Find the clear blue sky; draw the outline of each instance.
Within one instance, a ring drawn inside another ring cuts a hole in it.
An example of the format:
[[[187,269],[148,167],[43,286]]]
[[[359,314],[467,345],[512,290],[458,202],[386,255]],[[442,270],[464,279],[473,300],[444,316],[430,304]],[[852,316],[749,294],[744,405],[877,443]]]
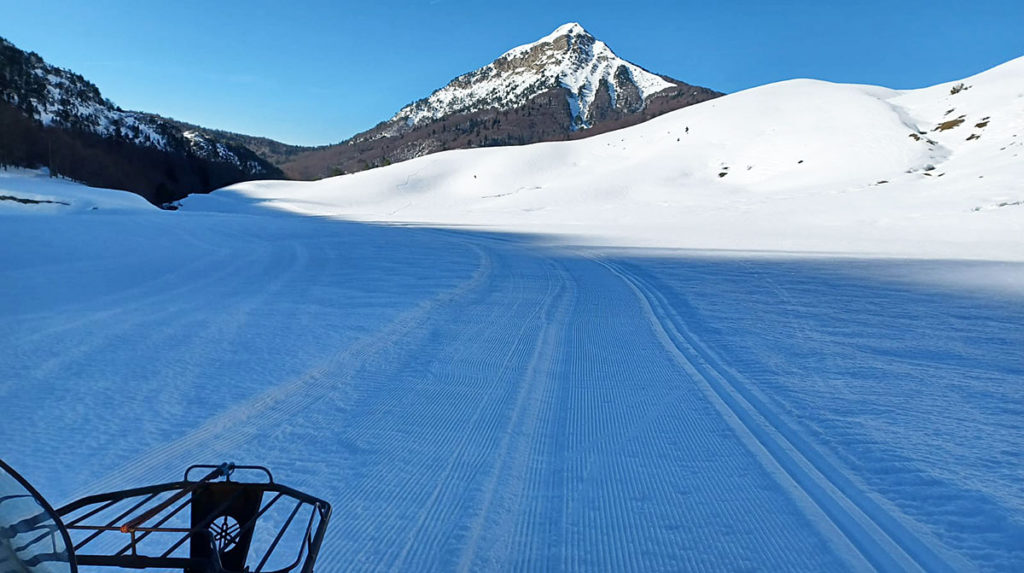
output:
[[[567,21],[578,21],[622,57],[655,72],[727,92],[796,77],[876,84],[899,88],[921,87],[973,74],[1024,54],[1024,0],[800,1],[594,1],[571,3],[528,0],[495,3],[477,0],[365,1],[159,0],[0,0],[0,36],[96,83],[104,95],[125,108],[149,111],[211,127],[271,137],[294,144],[334,143],[390,117],[403,105],[425,96],[457,75],[484,65],[511,47],[536,40]]]

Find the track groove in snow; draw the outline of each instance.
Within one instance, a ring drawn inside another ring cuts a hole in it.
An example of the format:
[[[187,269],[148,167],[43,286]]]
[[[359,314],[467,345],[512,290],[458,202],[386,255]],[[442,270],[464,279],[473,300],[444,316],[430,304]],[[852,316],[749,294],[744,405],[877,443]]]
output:
[[[501,433],[502,438],[498,451],[498,460],[487,483],[483,503],[471,528],[471,537],[464,549],[458,568],[463,571],[480,570],[480,566],[474,567],[474,559],[484,522],[494,503],[499,479],[515,474],[511,479],[512,487],[504,486],[502,493],[513,498],[509,503],[514,506],[520,506],[526,496],[524,491],[525,473],[529,468],[529,455],[530,441],[537,436],[538,412],[543,406],[542,394],[551,380],[551,366],[558,348],[555,341],[557,335],[565,326],[568,304],[572,299],[575,283],[563,269],[558,269],[556,280],[548,279],[549,289],[538,317],[543,327],[539,334],[525,373],[508,426]],[[509,549],[506,543],[504,550],[493,553],[487,568],[496,566],[508,560]],[[498,535],[505,535],[507,540],[513,539],[512,531],[508,531],[509,526],[506,522],[498,530]],[[522,438],[515,447],[510,444],[516,437]]]
[[[423,304],[401,316],[385,328],[347,348],[341,349],[315,369],[292,381],[278,385],[269,391],[237,405],[207,422],[201,427],[179,440],[166,444],[150,452],[129,466],[120,468],[106,479],[91,484],[83,491],[102,491],[126,480],[149,482],[160,479],[158,468],[166,467],[167,459],[185,459],[202,444],[217,444],[207,452],[211,455],[217,452],[227,453],[294,418],[311,404],[321,399],[325,388],[345,384],[353,378],[353,371],[364,366],[364,362],[376,359],[379,354],[443,306],[455,303],[472,291],[485,286],[490,270],[490,262],[483,250],[478,252],[480,259],[477,272],[457,288]],[[272,281],[261,296],[268,296],[281,287],[282,280]]]
[[[815,504],[818,510],[859,553],[865,563],[852,563],[857,569],[867,565],[880,570],[897,570],[952,571],[952,567],[865,493],[765,404],[753,394],[731,369],[719,363],[675,314],[662,295],[646,281],[622,265],[600,261],[628,284],[643,302],[653,327],[658,331],[665,346],[673,352],[692,379],[703,383],[727,419],[733,419],[738,432],[746,437],[755,453],[778,474],[785,474],[784,483]],[[826,531],[830,538],[838,541],[838,535]]]

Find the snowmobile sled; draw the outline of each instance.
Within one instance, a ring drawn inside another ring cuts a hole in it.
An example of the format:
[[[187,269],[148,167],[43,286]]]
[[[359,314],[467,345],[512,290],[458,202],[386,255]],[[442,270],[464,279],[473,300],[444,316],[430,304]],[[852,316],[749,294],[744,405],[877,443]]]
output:
[[[228,464],[189,466],[180,481],[88,496],[55,509],[23,478],[0,459],[0,573],[78,573],[79,567],[177,570],[190,573],[312,573],[332,511],[328,502],[275,482],[267,467]],[[235,474],[256,478],[238,482]]]

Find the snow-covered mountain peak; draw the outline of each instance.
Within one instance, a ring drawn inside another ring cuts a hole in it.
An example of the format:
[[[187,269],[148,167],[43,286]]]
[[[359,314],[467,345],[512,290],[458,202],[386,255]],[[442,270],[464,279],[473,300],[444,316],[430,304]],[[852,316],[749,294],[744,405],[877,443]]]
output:
[[[570,45],[573,38],[585,38],[592,42],[596,39],[578,23],[571,22],[561,25],[549,34],[534,42],[513,48],[501,56],[502,58],[511,57],[523,53],[528,52],[535,47],[541,45],[552,44],[564,38],[569,40]]]
[[[558,27],[549,37],[556,37],[561,35],[584,34],[590,35],[578,22],[569,22]]]
[[[456,78],[427,98],[413,103],[400,110],[391,121],[399,125],[415,126],[456,113],[468,113],[488,108],[504,110],[520,107],[535,96],[553,89],[564,88],[572,116],[573,129],[587,128],[592,124],[591,112],[595,99],[605,85],[613,108],[635,111],[642,109],[648,97],[675,84],[620,58],[603,42],[598,40],[576,22],[563,25],[538,41],[513,48],[488,65]]]

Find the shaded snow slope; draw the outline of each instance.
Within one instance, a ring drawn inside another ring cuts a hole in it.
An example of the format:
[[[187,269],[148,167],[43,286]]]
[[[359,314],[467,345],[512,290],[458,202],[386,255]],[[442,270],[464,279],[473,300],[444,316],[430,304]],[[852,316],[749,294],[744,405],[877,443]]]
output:
[[[903,92],[878,87],[795,80],[759,87],[667,114],[634,127],[580,141],[446,152],[379,169],[310,183],[247,182],[216,193],[237,194],[295,212],[370,221],[478,226],[506,230],[567,234],[570,241],[596,244],[721,249],[828,252],[1024,260],[1024,57],[960,82]]]

